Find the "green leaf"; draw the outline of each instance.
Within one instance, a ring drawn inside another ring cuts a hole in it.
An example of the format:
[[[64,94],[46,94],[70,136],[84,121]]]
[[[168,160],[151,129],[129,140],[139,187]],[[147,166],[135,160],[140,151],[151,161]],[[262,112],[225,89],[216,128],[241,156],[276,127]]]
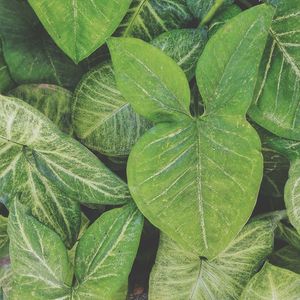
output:
[[[81,67],[77,67],[71,60],[66,57],[60,49],[58,49],[41,25],[29,6],[26,1],[10,0],[0,0],[0,34],[3,44],[4,57],[12,77],[17,83],[48,83],[55,84],[66,87],[73,87],[78,81],[81,76],[82,71]]]
[[[265,51],[260,69],[260,74],[255,93],[252,106],[249,112],[249,114],[253,120],[263,127],[277,135],[287,138],[300,140],[299,113],[298,111],[300,99],[300,53],[299,49],[300,45],[300,20],[299,16],[300,6],[300,2],[292,0],[280,0],[276,1],[277,7],[277,11],[270,30],[270,34],[267,47]]]
[[[208,261],[198,257],[195,253],[188,252],[175,243],[163,233],[161,236],[159,248],[154,267],[151,272],[149,297],[151,300],[170,299],[182,300],[189,299],[238,299],[243,289],[262,263],[272,250],[274,235],[274,224],[266,220],[259,220],[246,225],[244,228],[226,250],[219,254],[215,259]]]
[[[6,92],[8,90],[13,87],[14,83],[10,75],[7,64],[6,63],[3,56],[3,53],[1,41],[0,39],[0,93]]]
[[[8,230],[10,241],[10,255],[13,273],[12,289],[10,293],[10,299],[50,299],[69,299],[67,295],[71,292],[68,280],[70,270],[70,266],[66,249],[63,243],[58,236],[58,235],[46,227],[30,216],[26,215],[24,208],[17,201],[13,201],[10,212]]]
[[[109,41],[118,86],[122,94],[137,112],[158,124],[144,135],[133,148],[128,161],[127,172],[130,191],[139,208],[150,221],[182,246],[208,258],[212,258],[225,249],[245,224],[253,211],[262,175],[262,157],[260,151],[260,142],[255,130],[245,121],[245,114],[251,102],[256,73],[265,44],[268,28],[274,10],[264,5],[244,12],[227,23],[208,43],[198,63],[198,82],[205,97],[206,111],[202,117],[193,118],[189,112],[189,90],[188,83],[182,71],[173,61],[159,50],[139,40],[133,39],[114,39]],[[251,69],[241,68],[240,62],[246,60]],[[220,240],[219,232],[224,233]],[[233,76],[238,73],[239,79]],[[235,197],[238,190],[239,197]]]
[[[195,74],[196,64],[204,48],[205,44],[207,40],[207,34],[206,30],[200,29],[177,29],[162,34],[156,38],[152,41],[152,45],[156,46],[177,62],[178,65],[182,68],[186,75],[189,80],[193,78]]]
[[[122,208],[114,209],[105,213],[94,223],[89,227],[79,242],[76,252],[75,274],[78,281],[78,287],[75,287],[74,295],[74,299],[102,299],[104,300],[125,299],[127,288],[124,295],[124,288],[127,284],[128,276],[130,272],[139,244],[140,237],[143,225],[143,217],[133,205],[128,205]]]
[[[294,272],[300,274],[300,253],[299,249],[293,247],[293,246],[288,245],[276,251],[270,258],[270,262],[275,265],[289,270]]]
[[[8,222],[7,218],[1,215],[0,216],[0,259],[8,255],[9,240],[7,232],[7,222]],[[0,264],[1,266],[1,262]]]
[[[296,230],[296,229],[289,224],[283,223],[285,222],[280,222],[278,225],[276,233],[276,238],[278,238],[287,243],[293,247],[298,249],[299,252],[300,250],[300,235]]]
[[[300,275],[285,269],[280,268],[272,265],[268,263],[266,263],[260,272],[253,277],[243,292],[240,300],[256,299],[257,300],[264,299],[291,300],[295,300],[299,299],[300,289]]]
[[[58,86],[46,84],[27,84],[25,85],[21,85],[14,89],[9,92],[9,95],[23,100],[39,110],[45,115],[53,122],[64,132],[68,134],[72,134],[71,113],[72,93],[65,89]]]
[[[114,72],[110,62],[106,62],[88,73],[84,77],[77,87],[74,95],[73,116],[73,124],[76,135],[80,138],[81,142],[90,148],[108,156],[127,156],[131,149],[138,139],[151,125],[149,122],[135,113],[127,101],[121,95],[116,86]]]
[[[31,6],[50,35],[56,43],[73,61],[77,63],[87,57],[103,44],[108,37],[113,33],[125,15],[132,0],[116,0],[112,1],[102,0],[85,2],[76,0],[70,1],[66,1],[54,0],[50,2],[46,0],[28,0]]]
[[[187,4],[190,10],[193,14],[196,17],[201,20],[203,20],[213,6],[217,4],[219,8],[222,6],[228,6],[230,5],[235,1],[231,0],[187,0]]]
[[[181,28],[191,21],[192,17],[184,0],[133,0],[131,6],[117,31],[118,35],[126,37],[135,37],[140,38],[146,41],[149,41],[156,37],[160,34],[171,30]]]

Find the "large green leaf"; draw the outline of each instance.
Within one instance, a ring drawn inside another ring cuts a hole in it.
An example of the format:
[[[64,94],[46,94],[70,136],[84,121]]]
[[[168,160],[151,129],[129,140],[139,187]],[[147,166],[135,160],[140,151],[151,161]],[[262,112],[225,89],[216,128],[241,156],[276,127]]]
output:
[[[140,38],[146,41],[150,41],[161,33],[174,29],[180,28],[189,22],[192,18],[185,0],[133,0],[129,10],[118,29],[117,34],[126,37],[135,37]]]
[[[22,206],[17,201],[13,201],[9,217],[9,223],[8,230],[10,241],[10,257],[12,266],[13,276],[12,289],[10,293],[10,299],[37,299],[67,299],[70,292],[70,265],[66,249],[58,235],[40,223],[31,216],[27,216]]]
[[[226,250],[219,254],[215,259],[208,261],[198,257],[195,253],[188,252],[179,246],[164,234],[161,235],[160,244],[154,267],[151,271],[149,300],[163,300],[210,299],[238,299],[243,289],[265,259],[272,251],[274,236],[274,226],[272,221],[264,220],[260,220],[251,223],[244,228]]]
[[[0,35],[3,42],[3,47],[4,57],[12,77],[17,83],[49,83],[56,84],[67,87],[73,87],[78,81],[82,72],[81,68],[76,66],[70,59],[66,57],[62,51],[58,49],[46,32],[44,30],[28,4],[27,1],[9,0],[0,0]]]
[[[68,1],[54,0],[50,2],[46,0],[28,0],[31,6],[50,35],[61,49],[71,58],[77,63],[87,57],[104,43],[107,38],[113,33],[126,13],[132,0],[113,0],[115,1],[100,0],[82,1],[78,0]]]
[[[10,95],[23,100],[39,110],[57,125],[62,131],[66,133],[71,134],[73,130],[71,122],[71,109],[72,93],[65,89],[61,87],[53,85],[45,84],[27,84],[25,85],[21,85],[14,89],[9,92],[9,96]]]
[[[96,222],[91,225],[80,240],[76,251],[75,270],[76,277],[78,281],[78,287],[75,286],[74,299],[93,299],[106,300],[125,299],[127,291],[126,287],[128,278],[139,244],[140,237],[143,225],[143,217],[133,205],[129,205],[122,208],[112,210],[102,215]]]
[[[260,272],[253,277],[245,289],[241,297],[241,300],[259,300],[265,299],[288,300],[298,300],[300,293],[300,275],[285,269],[280,268],[272,265],[268,263],[266,263]]]
[[[130,198],[126,184],[105,167],[94,155],[70,137],[64,134],[47,118],[34,108],[22,101],[15,98],[0,96],[0,199],[9,205],[9,200],[18,192],[22,192],[22,202],[31,208],[32,214],[59,234],[66,243],[68,247],[72,245],[76,239],[79,230],[80,220],[79,202],[103,204],[120,204],[125,202]]]
[[[152,41],[152,45],[153,45],[159,48],[174,60],[176,61],[178,65],[182,68],[186,75],[189,80],[194,77],[195,73],[196,64],[204,48],[205,44],[207,40],[207,34],[206,30],[200,29],[177,29],[175,30],[169,31],[162,34],[156,38]]]
[[[277,8],[275,17],[273,21],[267,46],[260,69],[260,74],[255,93],[252,106],[249,112],[250,116],[259,124],[270,131],[280,136],[300,140],[299,112],[300,92],[300,20],[299,16],[300,8],[300,2],[292,0],[276,0]]]
[[[77,87],[74,97],[73,116],[72,116],[75,133],[86,146],[99,152],[111,156],[127,156],[131,149],[138,139],[151,125],[149,122],[135,113],[128,102],[121,95],[116,86],[115,78],[111,63],[106,62],[88,73],[85,76]]]
[[[127,170],[130,191],[139,208],[150,221],[182,246],[195,251],[200,255],[212,258],[225,248],[238,233],[251,215],[256,199],[262,175],[262,157],[260,151],[260,141],[255,131],[245,119],[245,114],[251,102],[257,72],[267,35],[267,30],[272,18],[273,9],[263,5],[247,11],[228,22],[208,43],[199,61],[197,75],[206,108],[204,116],[193,118],[189,113],[189,86],[183,72],[174,61],[159,50],[139,40],[127,38],[111,39],[109,45],[116,74],[117,84],[122,94],[138,113],[159,124],[145,134],[134,147],[130,155]],[[219,233],[223,233],[222,240]]]
[[[144,219],[135,206],[131,204],[105,213],[88,228],[80,239],[76,250],[75,267],[76,283],[74,284],[72,267],[65,246],[55,233],[32,217],[26,214],[24,207],[15,201],[10,212],[9,223],[10,251],[13,274],[13,284],[9,299],[84,299],[101,299],[106,300],[125,299],[128,276],[130,272],[138,247]]]

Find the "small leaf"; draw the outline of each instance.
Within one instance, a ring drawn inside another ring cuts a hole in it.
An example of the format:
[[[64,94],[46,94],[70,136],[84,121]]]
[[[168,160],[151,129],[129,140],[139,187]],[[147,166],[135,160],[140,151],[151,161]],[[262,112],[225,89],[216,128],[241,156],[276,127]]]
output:
[[[285,269],[280,268],[272,265],[268,263],[266,263],[260,272],[253,277],[246,287],[241,296],[241,300],[250,300],[254,299],[258,300],[262,299],[293,300],[299,299],[300,289],[300,275]]]
[[[131,151],[127,167],[128,182],[131,193],[140,210],[151,222],[183,247],[211,259],[226,248],[248,220],[254,208],[262,175],[262,157],[260,151],[260,142],[255,130],[245,121],[245,114],[251,102],[255,82],[255,78],[267,36],[267,29],[271,22],[273,9],[262,5],[245,12],[232,19],[209,41],[198,63],[198,81],[205,98],[206,110],[203,116],[193,118],[189,111],[190,98],[188,82],[176,63],[159,50],[140,40],[129,38],[111,39],[109,43],[118,86],[122,94],[137,112],[158,124],[144,134]],[[240,64],[243,57],[251,68],[243,72]],[[238,65],[234,58],[239,54]],[[222,240],[218,235],[223,232]],[[210,57],[213,52],[214,62]],[[238,73],[239,79],[233,76]],[[229,46],[228,40],[233,41]],[[235,196],[238,190],[239,197]]]
[[[73,125],[76,134],[86,146],[103,154],[114,157],[118,156],[127,156],[139,137],[152,125],[149,122],[135,113],[128,102],[121,95],[116,86],[114,72],[110,62],[106,62],[88,73],[84,77],[76,89],[74,97],[73,116]]]
[[[46,84],[27,84],[25,85],[21,85],[14,89],[9,92],[9,95],[23,100],[32,106],[38,109],[60,128],[64,132],[68,134],[72,134],[73,129],[71,123],[71,109],[72,93],[65,89],[58,86]]]
[[[71,88],[78,82],[82,72],[82,68],[76,65],[69,59],[63,53],[53,42],[43,28],[26,1],[10,0],[0,0],[0,35],[1,35],[4,57],[13,80],[20,84],[25,83],[49,83]]]
[[[119,0],[109,1],[103,0],[93,1],[81,1],[77,0],[69,1],[54,0],[50,2],[45,0],[28,0],[31,6],[50,35],[59,47],[71,58],[77,63],[87,57],[103,44],[108,37],[113,33],[125,15],[132,0]]]
[[[238,299],[243,289],[262,263],[272,250],[274,235],[274,225],[271,221],[265,220],[259,220],[246,225],[229,247],[210,262],[199,257],[194,253],[188,252],[175,243],[163,233],[161,236],[160,243],[156,261],[151,273],[149,296],[151,300],[186,299]]]
[[[55,233],[30,216],[26,215],[24,208],[15,200],[11,206],[8,230],[10,241],[10,255],[13,273],[13,279],[10,299],[32,299],[36,300],[45,299],[70,299],[66,296],[70,293],[70,282],[66,282],[69,276],[69,263],[66,248],[56,233]]]
[[[181,28],[193,19],[186,4],[185,0],[133,0],[129,10],[123,20],[117,31],[118,35],[126,37],[136,37],[144,40],[149,41],[156,37],[160,34],[171,30]]]
[[[9,238],[8,239],[7,228],[7,222],[8,222],[7,218],[1,215],[0,216],[0,259],[2,259],[4,257],[8,256]],[[0,264],[1,266],[1,262]]]
[[[160,49],[174,60],[182,69],[186,75],[189,80],[194,77],[195,73],[196,64],[204,48],[205,44],[207,40],[207,34],[206,30],[192,29],[177,29],[162,34],[156,38],[152,41],[152,45],[153,45]]]
[[[268,43],[263,58],[260,69],[260,73],[257,84],[252,106],[248,113],[252,119],[260,125],[273,133],[282,137],[293,139],[300,140],[299,114],[300,92],[300,20],[299,16],[300,6],[300,2],[292,0],[275,0],[277,8],[275,17],[272,23]]]
[[[121,208],[112,210],[103,214],[99,219],[88,228],[83,236],[80,240],[76,251],[75,272],[79,287],[75,288],[74,299],[99,299],[108,300],[121,299],[126,297],[126,289],[124,295],[124,288],[127,284],[128,276],[130,272],[139,244],[140,237],[143,225],[143,217],[133,205],[128,205]]]

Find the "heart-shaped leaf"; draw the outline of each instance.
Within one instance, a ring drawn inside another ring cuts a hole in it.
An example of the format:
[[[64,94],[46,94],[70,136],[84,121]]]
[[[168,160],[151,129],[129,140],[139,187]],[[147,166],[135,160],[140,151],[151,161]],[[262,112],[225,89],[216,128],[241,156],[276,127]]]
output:
[[[108,37],[113,33],[125,15],[132,0],[119,0],[109,1],[105,0],[89,1],[82,1],[78,0],[68,1],[54,0],[50,2],[46,0],[28,0],[31,6],[50,35],[59,47],[71,58],[77,63],[87,57],[103,44]]]
[[[211,261],[204,260],[194,253],[188,252],[174,242],[164,234],[161,235],[159,248],[155,264],[151,272],[149,296],[149,300],[198,299],[238,299],[243,289],[251,278],[259,268],[261,264],[272,251],[274,238],[274,223],[270,220],[259,220],[246,225],[236,238],[229,246],[228,248]]]
[[[188,8],[185,0],[133,0],[129,10],[128,11],[117,31],[118,35],[126,37],[135,37],[140,38],[148,42],[162,33],[174,29],[181,28],[190,21],[191,21],[192,17]]]
[[[28,103],[32,106],[36,108],[44,114],[64,132],[70,134],[73,132],[71,121],[71,111],[72,93],[65,89],[61,87],[53,85],[45,84],[28,84],[24,85],[21,85],[14,89],[9,92],[9,95],[23,100]]]
[[[110,62],[103,64],[86,74],[76,89],[74,96],[73,114],[72,116],[75,133],[86,146],[108,156],[127,156],[131,149],[138,139],[147,129],[151,127],[151,123],[146,120],[135,113],[128,102],[121,95],[116,86],[114,71]]]
[[[0,0],[0,34],[3,44],[4,57],[12,77],[18,84],[27,83],[49,83],[71,88],[78,82],[82,73],[82,68],[76,65],[55,45],[34,14],[27,1],[9,0]]]
[[[300,291],[300,275],[288,270],[284,269],[274,266],[269,263],[266,263],[260,272],[254,276],[246,287],[241,296],[241,300],[261,300],[265,299],[290,300],[295,300],[299,299]]]
[[[299,112],[300,94],[300,19],[300,2],[292,0],[278,0],[275,1],[277,7],[276,14],[272,23],[268,42],[260,69],[260,74],[255,93],[252,106],[249,113],[253,120],[263,127],[277,135],[288,138],[300,140]]]
[[[117,84],[122,94],[137,112],[158,124],[140,139],[130,154],[127,170],[130,191],[139,208],[150,221],[186,249],[192,250],[200,255],[212,258],[225,249],[247,221],[251,214],[255,204],[262,175],[262,157],[260,151],[260,141],[255,131],[245,119],[246,112],[251,102],[259,63],[264,47],[273,12],[273,8],[263,5],[247,11],[230,20],[208,43],[200,59],[197,72],[198,82],[206,108],[204,116],[193,118],[189,113],[190,95],[188,83],[182,71],[175,62],[159,50],[137,39],[123,38],[110,40],[109,45],[116,74]],[[219,233],[223,231],[222,240]]]
[[[62,242],[55,233],[32,217],[28,215],[20,204],[14,201],[9,218],[9,225],[10,251],[13,274],[13,289],[9,299],[79,299],[95,299],[111,300],[125,298],[124,290],[138,247],[143,224],[143,217],[132,204],[105,213],[92,224],[85,232],[81,238],[76,250],[75,271],[77,282],[73,285],[73,273],[66,249]]]

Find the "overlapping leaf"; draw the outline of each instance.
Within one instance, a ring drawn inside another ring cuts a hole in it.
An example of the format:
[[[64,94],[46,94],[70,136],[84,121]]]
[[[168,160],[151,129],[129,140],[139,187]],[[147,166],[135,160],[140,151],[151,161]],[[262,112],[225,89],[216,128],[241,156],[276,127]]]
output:
[[[299,113],[300,91],[300,18],[300,2],[292,0],[279,0],[277,1],[269,1],[277,5],[277,10],[270,30],[270,34],[268,42],[260,69],[260,74],[255,93],[252,106],[249,112],[250,116],[259,124],[270,131],[280,136],[300,140]]]
[[[75,133],[86,146],[99,152],[111,156],[127,156],[131,149],[138,139],[152,124],[135,113],[128,102],[121,95],[116,86],[115,78],[111,63],[107,62],[88,73],[82,80],[75,91],[73,111],[73,122]]]
[[[208,43],[199,61],[197,74],[198,82],[206,108],[204,115],[198,118],[192,118],[189,111],[190,97],[189,86],[184,74],[172,60],[156,48],[136,39],[111,39],[109,44],[117,79],[117,84],[122,94],[138,113],[159,124],[145,134],[134,147],[130,155],[127,169],[129,186],[134,199],[141,210],[150,221],[182,246],[210,258],[214,257],[228,245],[251,215],[255,203],[262,174],[262,159],[260,151],[260,142],[255,131],[245,120],[245,114],[251,102],[259,63],[264,47],[273,12],[272,8],[263,5],[244,12],[227,23]],[[224,232],[221,240],[219,232]]]
[[[70,59],[66,57],[62,51],[58,49],[51,39],[45,31],[26,1],[8,0],[0,0],[0,34],[3,44],[4,57],[12,77],[17,83],[51,83],[66,87],[73,87],[78,81],[82,73],[82,69],[74,64]]]
[[[143,218],[136,208],[132,205],[110,211],[101,216],[97,221],[86,230],[79,242],[76,253],[75,266],[75,272],[78,282],[73,286],[73,273],[65,246],[55,233],[32,217],[26,214],[23,207],[15,201],[11,210],[9,220],[9,235],[11,243],[10,250],[13,274],[13,288],[10,295],[10,299],[95,299],[119,299],[121,294],[125,299],[123,287],[127,286],[127,280],[138,246],[143,223]]]
[[[291,300],[295,300],[299,299],[300,289],[300,275],[288,270],[276,267],[268,263],[267,262],[259,273],[255,275],[246,287],[241,297],[241,300],[250,300],[254,299],[258,300],[263,299]]]
[[[46,29],[59,47],[71,58],[77,63],[88,56],[104,43],[107,38],[113,33],[125,15],[132,0],[116,0],[112,1],[100,0],[96,1],[92,0],[86,1],[75,0],[71,1],[66,1],[54,0],[50,2],[46,0],[28,0]]]
[[[45,115],[54,123],[65,133],[71,134],[73,130],[71,122],[71,109],[72,93],[65,89],[58,86],[46,84],[27,84],[25,85],[21,85],[14,89],[9,92],[9,96],[10,95],[23,100],[39,110]]]
[[[270,220],[259,220],[246,225],[244,228],[226,250],[221,253],[212,261],[208,261],[198,257],[195,253],[188,252],[174,242],[164,234],[161,236],[160,243],[155,265],[151,272],[149,300],[163,300],[210,299],[238,299],[243,289],[265,259],[272,251],[274,236],[274,223]]]
[[[140,38],[146,41],[149,41],[156,37],[160,34],[168,31],[172,29],[182,28],[186,23],[190,21],[192,17],[186,4],[185,0],[133,0],[129,10],[118,29],[118,34],[127,37],[135,37]]]
[[[6,204],[18,192],[22,192],[22,202],[32,209],[33,214],[57,232],[70,247],[74,241],[78,233],[80,221],[79,202],[102,204],[119,204],[124,203],[129,199],[129,195],[126,184],[105,167],[96,157],[77,142],[63,133],[41,113],[24,102],[15,98],[0,96],[0,198]]]

